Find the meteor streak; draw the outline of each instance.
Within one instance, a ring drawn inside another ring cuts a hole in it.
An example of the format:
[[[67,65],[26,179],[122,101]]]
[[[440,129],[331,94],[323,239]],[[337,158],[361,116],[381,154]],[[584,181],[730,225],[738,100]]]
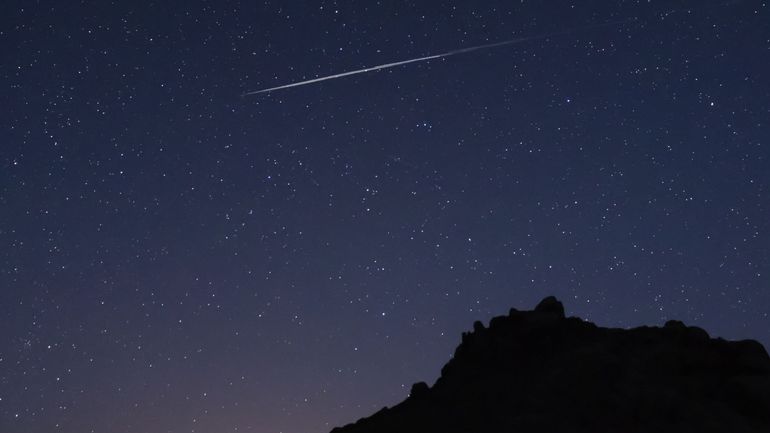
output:
[[[587,26],[579,27],[551,33],[519,38],[453,50],[443,53],[377,65],[365,68],[316,78],[273,87],[248,92],[243,94],[243,96],[252,95],[311,84],[353,75],[366,73],[395,67],[408,64],[426,61],[458,55],[486,49],[521,43],[527,41],[542,39],[572,33],[576,31],[608,26],[615,26],[635,19],[626,19],[628,20],[617,21]]]

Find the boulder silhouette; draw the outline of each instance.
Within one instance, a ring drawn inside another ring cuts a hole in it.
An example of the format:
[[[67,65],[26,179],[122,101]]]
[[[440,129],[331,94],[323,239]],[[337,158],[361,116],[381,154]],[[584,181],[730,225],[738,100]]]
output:
[[[422,382],[413,385],[409,398],[391,408],[385,408],[350,425],[333,429],[333,433],[422,433],[587,432],[595,433],[678,432],[770,432],[770,358],[762,344],[752,340],[734,342],[711,338],[703,329],[687,326],[678,321],[669,321],[662,327],[642,327],[631,329],[603,328],[574,317],[565,317],[563,305],[555,297],[547,297],[532,311],[510,311],[509,315],[492,318],[488,327],[476,321],[473,332],[464,333],[452,359],[442,368],[440,377],[432,387]]]

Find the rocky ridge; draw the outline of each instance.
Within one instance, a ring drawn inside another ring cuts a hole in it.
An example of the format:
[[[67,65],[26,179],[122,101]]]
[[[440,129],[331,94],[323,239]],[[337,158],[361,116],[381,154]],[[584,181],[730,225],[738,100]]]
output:
[[[687,326],[678,321],[669,321],[662,327],[642,327],[630,329],[603,328],[574,317],[566,317],[561,303],[552,296],[541,301],[533,311],[510,310],[509,315],[492,318],[487,328],[480,322],[474,323],[472,332],[464,333],[452,359],[442,368],[440,377],[432,387],[423,382],[413,385],[409,398],[391,408],[385,408],[352,424],[334,429],[331,433],[403,433],[600,432],[757,432],[770,432],[770,358],[762,345],[754,340],[732,341],[712,338],[701,328]]]

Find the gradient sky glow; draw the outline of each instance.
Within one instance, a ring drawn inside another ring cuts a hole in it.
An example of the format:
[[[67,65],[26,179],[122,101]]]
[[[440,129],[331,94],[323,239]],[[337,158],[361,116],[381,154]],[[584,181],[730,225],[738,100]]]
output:
[[[672,317],[730,339],[754,338],[770,345],[770,6],[764,1],[360,1],[7,1],[0,6],[0,355],[0,430],[4,433],[322,433],[404,399],[415,381],[432,382],[474,320],[486,320],[513,307],[529,309],[549,293],[562,299],[568,312],[606,326],[659,325]],[[621,23],[244,98],[244,92],[472,46],[625,20]]]

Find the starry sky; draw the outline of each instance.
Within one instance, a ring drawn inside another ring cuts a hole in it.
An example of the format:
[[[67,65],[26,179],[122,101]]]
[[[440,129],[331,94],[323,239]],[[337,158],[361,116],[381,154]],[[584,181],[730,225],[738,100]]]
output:
[[[191,432],[322,433],[404,399],[413,381],[433,381],[472,322],[505,313],[511,307],[530,309],[545,295],[557,295],[570,313],[606,326],[659,325],[673,317],[728,339],[754,338],[770,345],[770,6],[765,1],[319,1],[10,1],[0,5],[0,358],[0,431],[7,433],[166,433]],[[248,91],[534,34],[535,40],[260,95],[242,96]]]

